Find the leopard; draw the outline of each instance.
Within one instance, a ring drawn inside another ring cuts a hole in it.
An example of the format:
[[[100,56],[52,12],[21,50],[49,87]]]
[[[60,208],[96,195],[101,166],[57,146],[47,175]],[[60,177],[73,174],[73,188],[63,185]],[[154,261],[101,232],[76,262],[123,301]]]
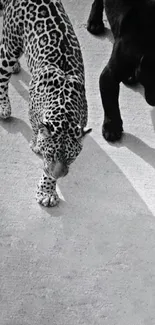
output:
[[[31,77],[29,85],[29,102],[28,115],[32,130],[32,139],[30,143],[31,149],[37,154],[41,154],[43,159],[43,167],[42,174],[37,186],[36,195],[36,201],[45,207],[52,207],[57,205],[60,199],[57,192],[57,181],[60,177],[64,177],[68,174],[70,166],[76,159],[83,147],[83,142],[86,136],[92,129],[86,127],[88,120],[88,108],[85,85],[85,74],[84,63],[80,44],[70,19],[61,1],[59,0],[6,0],[1,2],[3,9],[3,21],[0,62],[0,119],[8,119],[11,115],[11,106],[8,91],[9,81],[12,74],[20,71],[20,57],[24,54]]]

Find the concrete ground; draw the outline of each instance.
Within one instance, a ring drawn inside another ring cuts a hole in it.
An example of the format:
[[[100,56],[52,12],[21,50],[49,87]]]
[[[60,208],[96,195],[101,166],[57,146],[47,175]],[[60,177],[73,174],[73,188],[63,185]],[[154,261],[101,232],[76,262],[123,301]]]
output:
[[[0,121],[0,279],[0,325],[151,325],[155,325],[155,128],[155,109],[147,105],[143,97],[143,89],[139,87],[133,89],[121,86],[120,102],[125,132],[122,142],[114,145],[106,143],[101,134],[103,113],[98,86],[98,78],[109,57],[112,46],[112,36],[109,29],[103,37],[95,37],[86,32],[86,23],[91,2],[87,0],[63,0],[81,44],[85,64],[87,97],[89,108],[89,126],[94,130],[86,140],[82,153],[72,167],[69,175],[59,181],[59,192],[61,199],[59,206],[54,208],[44,208],[35,202],[35,188],[42,171],[42,161],[29,148],[31,132],[28,116],[28,85],[30,78],[24,57],[21,59],[22,69],[20,74],[12,77],[9,90],[12,106],[12,119],[8,121]]]

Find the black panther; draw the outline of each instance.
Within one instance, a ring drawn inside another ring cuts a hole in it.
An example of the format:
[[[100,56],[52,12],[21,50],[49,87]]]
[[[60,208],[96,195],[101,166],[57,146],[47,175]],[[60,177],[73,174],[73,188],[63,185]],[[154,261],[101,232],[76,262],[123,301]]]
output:
[[[121,117],[119,106],[119,86],[120,82],[131,84],[138,82],[142,84],[144,88],[145,99],[149,105],[154,106],[155,104],[155,0],[94,0],[89,17],[87,25],[87,30],[94,34],[99,34],[104,32],[103,13],[104,7],[114,38],[114,42],[111,56],[106,66],[103,70],[100,76],[99,81],[101,97],[104,110],[104,119],[102,131],[105,140],[113,142],[121,138],[123,130],[123,123]]]

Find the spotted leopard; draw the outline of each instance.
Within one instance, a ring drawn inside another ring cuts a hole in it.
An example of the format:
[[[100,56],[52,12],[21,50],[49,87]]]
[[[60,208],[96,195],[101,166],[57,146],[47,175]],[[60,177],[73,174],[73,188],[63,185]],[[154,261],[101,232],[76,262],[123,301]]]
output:
[[[37,202],[45,206],[53,206],[57,204],[59,199],[56,189],[56,183],[58,178],[67,175],[70,164],[74,162],[82,149],[84,136],[92,130],[90,129],[84,130],[87,123],[87,104],[85,92],[85,81],[83,60],[79,43],[67,14],[60,0],[6,0],[1,2],[3,6],[3,20],[2,43],[0,65],[0,117],[5,119],[10,117],[11,113],[11,107],[8,95],[8,85],[11,75],[15,70],[19,72],[19,58],[24,53],[26,57],[29,70],[31,75],[31,79],[29,87],[29,117],[33,134],[30,146],[35,153],[42,153],[44,165],[43,173],[38,185],[36,195]]]

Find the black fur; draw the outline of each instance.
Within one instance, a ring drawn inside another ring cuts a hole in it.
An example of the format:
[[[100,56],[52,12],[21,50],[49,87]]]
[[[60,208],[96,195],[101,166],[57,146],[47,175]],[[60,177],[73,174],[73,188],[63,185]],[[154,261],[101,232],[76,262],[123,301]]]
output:
[[[147,103],[153,106],[155,105],[155,0],[95,0],[92,5],[91,13],[90,13],[87,26],[88,31],[94,34],[98,34],[104,31],[104,26],[102,18],[104,8],[114,36],[114,41],[112,53],[108,63],[102,72],[99,80],[101,96],[105,115],[103,125],[103,135],[107,141],[115,141],[120,139],[123,131],[121,115],[120,113],[118,100],[119,96],[119,86],[120,82],[131,84],[136,82],[140,82],[144,86],[145,96]]]

